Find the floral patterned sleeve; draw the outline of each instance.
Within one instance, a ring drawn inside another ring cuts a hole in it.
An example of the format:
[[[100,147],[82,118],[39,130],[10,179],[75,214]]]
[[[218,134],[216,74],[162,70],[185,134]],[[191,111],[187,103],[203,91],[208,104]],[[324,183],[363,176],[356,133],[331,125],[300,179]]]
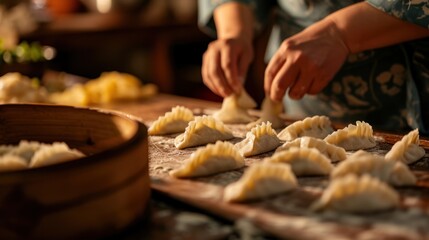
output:
[[[205,32],[213,36],[217,35],[216,34],[216,30],[215,25],[213,18],[213,12],[215,8],[225,3],[230,2],[238,2],[250,5],[254,12],[255,17],[256,21],[255,29],[258,30],[265,24],[268,18],[270,7],[269,1],[265,0],[198,0],[198,23],[201,29]]]
[[[399,18],[403,20],[411,22],[417,24],[426,28],[429,28],[429,0],[366,0],[369,4],[391,15]]]

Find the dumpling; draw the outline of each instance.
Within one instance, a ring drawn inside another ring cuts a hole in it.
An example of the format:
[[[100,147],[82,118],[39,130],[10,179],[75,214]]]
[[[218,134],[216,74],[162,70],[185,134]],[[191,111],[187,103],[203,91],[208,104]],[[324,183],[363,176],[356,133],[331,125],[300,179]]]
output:
[[[14,147],[9,153],[9,154],[18,156],[24,159],[29,163],[33,157],[34,154],[45,144],[34,141],[21,140],[18,145],[19,146]]]
[[[254,120],[250,114],[248,113],[248,109],[254,108],[257,106],[256,102],[252,99],[244,89],[238,94],[233,94],[225,98],[224,98],[221,109],[213,114],[214,118],[225,123],[229,123],[233,124],[238,123],[248,123]]]
[[[62,142],[55,142],[51,145],[45,144],[40,147],[34,154],[32,158],[30,163],[30,167],[38,167],[55,164],[72,160],[86,156],[83,153],[75,149],[70,149],[66,143]]]
[[[422,158],[425,154],[425,150],[419,146],[419,133],[417,128],[406,135],[399,141],[395,143],[389,152],[385,156],[386,159],[400,161],[406,164],[410,164]]]
[[[256,121],[248,124],[246,128],[250,129],[259,124],[263,122],[267,122],[268,121],[272,123],[272,128],[276,129],[285,127],[285,123],[284,121],[280,116],[280,115],[283,111],[283,103],[281,102],[276,102],[272,101],[269,97],[265,97],[265,98],[262,103],[261,110],[261,117]]]
[[[289,142],[286,142],[281,146],[276,149],[276,153],[290,149],[292,147],[298,147],[315,148],[317,149],[323,154],[331,160],[331,162],[336,162],[345,160],[347,158],[346,151],[342,148],[335,145],[331,144],[328,143],[323,140],[312,137],[301,137]]]
[[[247,157],[271,151],[278,147],[281,143],[276,134],[275,130],[272,129],[270,122],[264,123],[258,125],[251,129],[251,131],[246,134],[246,138],[240,142],[235,145],[238,150],[242,156]]]
[[[333,180],[324,192],[322,196],[312,207],[313,210],[329,209],[345,212],[360,213],[373,213],[371,212],[386,210],[397,207],[399,204],[399,194],[392,188],[385,183],[368,175],[358,176],[351,174],[347,175],[347,176]]]
[[[170,175],[180,178],[205,176],[228,171],[240,168],[244,166],[244,159],[237,151],[232,143],[227,142],[217,141],[216,144],[209,144],[205,147],[199,149],[191,155],[189,159],[187,159],[183,166],[178,169],[171,171]]]
[[[16,155],[6,154],[0,157],[0,172],[6,171],[10,171],[17,170],[26,169],[28,166],[28,162],[23,158]]]
[[[278,135],[279,139],[286,141],[290,141],[303,136],[309,136],[322,139],[334,131],[331,125],[331,122],[328,117],[324,116],[314,116],[312,117],[308,117],[300,121],[297,121],[283,129]]]
[[[174,143],[177,149],[183,149],[189,147],[204,145],[208,143],[214,143],[219,140],[228,140],[234,137],[230,129],[225,126],[222,122],[218,121],[211,116],[197,116],[194,120],[190,122],[186,128],[184,133],[176,137]]]
[[[351,155],[344,161],[338,164],[338,165],[332,172],[330,177],[334,179],[343,177],[349,174],[354,174],[359,176],[366,174],[379,179],[380,180],[395,186],[404,186],[415,185],[417,181],[416,177],[414,175],[406,165],[401,162],[391,161],[384,159],[384,157],[369,153],[363,150],[359,150]]]
[[[358,176],[351,174],[344,177],[332,180],[328,187],[324,192],[319,200],[310,207],[314,210],[320,210],[329,209],[341,212],[358,213],[371,213],[379,211],[387,210],[398,207],[400,198],[398,193],[395,190],[385,183],[368,175]]]
[[[314,148],[301,148],[293,147],[287,150],[279,152],[275,154],[271,157],[264,160],[265,161],[279,163],[285,163],[290,165],[293,171],[296,176],[319,175],[329,175],[333,168],[331,161],[324,155]]]
[[[291,170],[289,165],[264,162],[262,163],[256,163],[251,165],[244,173],[238,181],[228,185],[224,190],[224,194],[223,199],[228,202],[241,202],[259,199],[282,193],[290,191],[298,187],[297,180]]]
[[[338,130],[327,136],[324,140],[329,143],[339,146],[345,149],[346,151],[351,150],[368,149],[376,146],[376,142],[373,135],[373,131],[372,126],[365,122],[357,121],[356,125],[350,124],[346,127]]]
[[[177,106],[172,108],[170,112],[167,112],[164,116],[160,116],[155,122],[154,121],[148,130],[149,135],[161,135],[177,133],[184,132],[189,122],[193,120],[194,116],[191,110],[182,106]]]

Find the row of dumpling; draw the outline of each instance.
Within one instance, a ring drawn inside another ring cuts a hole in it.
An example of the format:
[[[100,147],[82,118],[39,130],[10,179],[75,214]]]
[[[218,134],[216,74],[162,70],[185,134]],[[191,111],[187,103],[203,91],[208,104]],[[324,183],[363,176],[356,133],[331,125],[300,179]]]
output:
[[[289,148],[291,146],[298,146],[300,140],[294,142],[294,140],[304,136],[314,137],[320,139],[328,143],[342,148],[347,151],[352,150],[368,149],[376,146],[376,141],[373,135],[372,127],[368,123],[357,121],[356,125],[350,124],[345,128],[334,131],[331,125],[329,118],[325,116],[313,116],[296,122],[286,127],[277,134],[269,121],[260,123],[254,126],[246,135],[245,139],[237,144],[241,154],[246,157],[271,151],[279,147],[278,151]],[[179,149],[213,143],[219,140],[229,140],[234,138],[232,132],[223,122],[219,121],[212,116],[194,116],[191,110],[181,106],[177,106],[163,116],[160,116],[151,126],[148,131],[150,135],[160,135],[176,133],[183,133],[175,138],[175,146]],[[424,149],[419,146],[419,139],[418,130],[416,129],[395,145],[385,158],[395,158],[408,164],[419,160],[425,153]],[[286,141],[281,147],[281,141]]]
[[[84,156],[83,153],[75,149],[70,149],[66,143],[62,142],[55,142],[51,144],[46,144],[34,141],[21,140],[18,145],[0,145],[0,171],[10,171],[30,168],[34,168],[63,162],[79,158]]]

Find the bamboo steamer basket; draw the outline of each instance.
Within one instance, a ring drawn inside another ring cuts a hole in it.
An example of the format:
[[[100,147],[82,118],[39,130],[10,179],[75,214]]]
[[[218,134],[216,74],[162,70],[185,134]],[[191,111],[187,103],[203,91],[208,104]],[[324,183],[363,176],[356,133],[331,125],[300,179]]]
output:
[[[117,233],[144,216],[150,193],[148,170],[148,153],[147,130],[143,124],[132,117],[122,113],[94,109],[65,106],[26,104],[0,104],[0,144],[17,144],[21,140],[37,141],[47,143],[62,141],[84,153],[86,157],[54,165],[17,171],[0,173],[0,239],[92,239],[104,237]]]

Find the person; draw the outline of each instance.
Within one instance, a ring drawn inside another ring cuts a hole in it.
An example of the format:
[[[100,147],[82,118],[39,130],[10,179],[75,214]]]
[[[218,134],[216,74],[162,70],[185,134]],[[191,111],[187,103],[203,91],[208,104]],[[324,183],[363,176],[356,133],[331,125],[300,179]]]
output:
[[[429,0],[368,0],[364,1],[352,0],[280,0],[276,1],[260,0],[199,0],[199,23],[203,30],[217,37],[208,47],[203,56],[201,72],[205,85],[218,95],[224,97],[241,91],[249,67],[254,59],[253,40],[265,25],[273,4],[276,15],[266,53],[269,61],[265,71],[264,87],[266,96],[276,101],[284,101],[285,111],[289,116],[302,117],[317,115],[325,115],[338,122],[353,123],[358,120],[369,122],[375,129],[403,131],[418,127],[421,134],[429,134],[429,38]]]

